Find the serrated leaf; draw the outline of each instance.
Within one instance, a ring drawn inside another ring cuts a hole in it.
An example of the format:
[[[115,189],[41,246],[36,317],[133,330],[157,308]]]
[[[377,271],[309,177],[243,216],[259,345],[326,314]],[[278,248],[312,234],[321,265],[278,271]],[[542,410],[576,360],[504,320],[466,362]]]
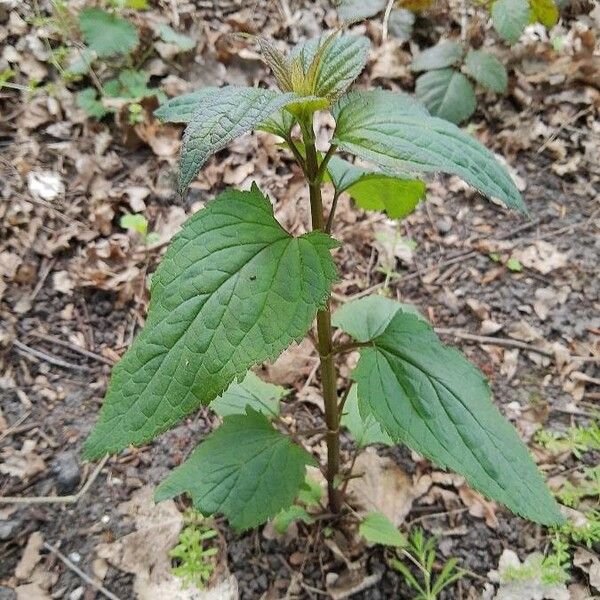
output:
[[[152,279],[150,308],[145,327],[113,371],[99,421],[86,442],[85,454],[91,458],[120,450],[130,444],[142,444],[175,424],[202,404],[208,404],[223,392],[235,378],[244,374],[252,365],[274,358],[293,341],[304,337],[317,311],[325,303],[336,275],[330,251],[336,244],[329,236],[315,231],[295,239],[283,230],[273,216],[272,205],[254,185],[250,192],[227,191],[189,219],[174,239]]]
[[[445,41],[423,51],[413,58],[410,69],[416,72],[423,71],[429,71],[435,69],[443,69],[451,66],[459,62],[462,58],[464,51],[462,44],[451,41]]]
[[[218,91],[220,88],[209,86],[187,94],[175,97],[164,103],[154,111],[154,115],[163,122],[184,123],[188,123],[202,100],[206,97]]]
[[[189,122],[184,134],[180,165],[180,192],[184,191],[194,179],[208,158],[216,152],[222,149],[236,137],[255,128],[274,112],[299,99],[298,95],[291,93],[282,94],[276,91],[258,88],[227,86],[211,94],[206,94],[198,105]]]
[[[139,43],[139,38],[136,27],[130,22],[116,15],[99,8],[84,8],[79,15],[79,26],[86,44],[100,57],[107,57],[119,54],[126,54],[132,51]]]
[[[530,15],[530,9],[527,0],[496,0],[492,6],[491,15],[494,27],[500,36],[509,43],[515,43],[518,41],[529,21]]]
[[[211,402],[210,406],[219,416],[224,417],[235,414],[246,414],[248,407],[270,418],[278,416],[280,400],[288,393],[283,387],[265,382],[250,370],[241,382],[233,381],[223,394]]]
[[[416,80],[415,94],[425,105],[433,115],[458,124],[472,115],[476,107],[476,97],[472,86],[466,77],[461,73],[453,69],[443,69],[426,72]]]
[[[314,522],[314,518],[310,515],[304,507],[295,504],[287,508],[285,508],[277,514],[273,520],[273,524],[277,532],[281,535],[285,534],[292,523],[300,520],[307,524],[310,524]]]
[[[386,0],[340,0],[337,4],[337,10],[340,20],[348,22],[352,22],[365,19],[373,16],[384,10],[386,6]]]
[[[163,42],[175,45],[183,51],[187,51],[191,50],[196,46],[196,42],[190,37],[176,31],[167,24],[160,24],[159,31],[160,37]]]
[[[491,402],[489,387],[480,372],[456,350],[444,346],[428,324],[413,315],[398,311],[381,334],[372,340],[372,345],[363,349],[353,376],[358,385],[359,410],[364,405],[396,442],[401,442],[428,458],[439,467],[451,469],[464,476],[473,488],[504,504],[517,514],[544,524],[556,524],[563,520],[559,510],[527,450],[514,429]]]
[[[533,19],[539,22],[548,28],[550,28],[557,24],[559,17],[559,11],[557,6],[553,0],[530,0],[530,5]]]
[[[269,117],[256,127],[258,129],[285,139],[289,136],[296,122],[296,120],[292,114],[288,110],[285,109],[278,111]]]
[[[328,164],[328,174],[338,193],[346,192],[354,199],[358,206],[366,210],[374,210],[385,211],[390,218],[397,219],[411,213],[425,194],[426,188],[425,183],[419,180],[399,178],[388,174],[362,169],[336,156],[332,156]]]
[[[211,434],[198,446],[184,463],[173,471],[155,492],[155,501],[162,501],[186,492],[190,494],[195,508],[204,514],[223,513],[235,530],[245,530],[258,525],[277,515],[281,509],[290,507],[306,475],[306,465],[315,464],[314,458],[302,448],[293,443],[290,438],[274,429],[265,416],[250,410],[247,415],[233,415],[225,418],[222,426]]]
[[[364,518],[359,526],[359,533],[370,543],[394,547],[403,547],[407,545],[407,540],[384,514],[377,512],[370,512]]]
[[[508,80],[506,69],[498,59],[493,55],[487,52],[480,50],[470,50],[466,57],[464,65],[466,72],[485,88],[498,93],[502,93],[506,91]]]
[[[365,66],[370,44],[369,40],[365,36],[345,34],[331,39],[329,35],[311,39],[295,48],[291,55],[290,59],[300,58],[304,73],[307,75],[315,57],[318,53],[322,52],[314,74],[314,81],[309,93],[319,97],[334,99],[343,93],[361,73]]]
[[[383,90],[351,92],[340,99],[333,109],[336,125],[333,142],[341,148],[383,168],[404,175],[439,171],[459,176],[488,196],[498,198],[509,207],[526,211],[520,194],[507,171],[486,148],[448,121],[430,116],[422,105],[407,96]]]
[[[353,384],[344,405],[344,413],[341,419],[341,425],[347,428],[356,444],[358,448],[363,448],[370,445],[377,444],[382,444],[390,446],[395,444],[388,434],[383,431],[379,423],[372,414],[360,414],[358,406],[358,399],[356,385]]]

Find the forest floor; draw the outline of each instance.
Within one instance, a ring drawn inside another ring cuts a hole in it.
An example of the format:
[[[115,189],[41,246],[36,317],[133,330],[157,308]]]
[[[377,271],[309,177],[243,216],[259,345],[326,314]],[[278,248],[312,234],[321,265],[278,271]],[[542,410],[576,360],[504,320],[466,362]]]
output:
[[[113,455],[97,469],[80,458],[82,443],[96,420],[111,369],[142,325],[148,304],[147,279],[182,221],[228,186],[248,188],[254,180],[273,199],[277,219],[294,235],[309,228],[308,193],[290,157],[266,134],[245,135],[212,158],[184,199],[175,194],[181,127],[159,125],[145,104],[143,118],[134,125],[121,115],[93,120],[74,104],[78,83],[66,83],[44,58],[45,26],[36,21],[33,5],[0,2],[0,59],[20,64],[15,82],[26,86],[29,77],[46,83],[33,90],[0,87],[0,600],[92,599],[106,597],[99,584],[116,598],[345,598],[413,598],[400,573],[388,564],[393,551],[370,547],[327,520],[295,526],[283,537],[268,526],[237,536],[222,518],[215,519],[220,551],[212,592],[173,592],[161,578],[170,568],[169,550],[178,542],[184,500],[153,507],[151,491],[219,421],[205,408],[147,446]],[[511,73],[507,95],[479,94],[477,111],[466,128],[507,162],[532,215],[527,219],[489,202],[455,178],[432,177],[425,202],[401,223],[358,209],[344,198],[333,235],[344,244],[334,255],[341,274],[333,295],[336,303],[376,291],[415,305],[432,322],[446,343],[458,346],[489,378],[496,403],[528,443],[551,488],[557,493],[584,480],[584,468],[598,466],[600,386],[600,289],[598,273],[600,242],[600,97],[599,14],[571,14],[553,33],[566,41],[560,52],[554,49],[543,31],[533,28],[517,46],[496,48]],[[355,497],[402,522],[404,531],[417,526],[438,537],[438,563],[454,556],[468,573],[442,598],[597,598],[600,593],[598,545],[570,544],[571,581],[547,587],[534,578],[510,594],[498,580],[499,562],[551,551],[549,531],[518,518],[469,489],[461,477],[443,472],[407,449],[382,449],[365,455],[366,477],[353,484]],[[139,26],[160,20],[198,40],[195,50],[179,56],[153,54],[143,63],[153,83],[172,96],[206,85],[273,83],[249,41],[228,35],[234,32],[257,32],[290,42],[314,36],[336,25],[335,11],[323,2],[258,3],[246,8],[232,2],[163,2],[135,15]],[[373,41],[368,67],[356,85],[411,90],[410,53],[461,27],[446,7],[421,17],[410,44],[381,39],[381,19],[355,27]],[[314,351],[309,343],[291,347],[275,364],[261,367],[264,378],[292,389],[284,403],[284,418],[308,430],[323,419]],[[148,247],[119,226],[119,216],[129,212],[143,213],[159,239]],[[596,446],[542,443],[551,434],[568,440],[575,425],[596,434]],[[576,519],[598,503],[598,487],[570,513]],[[92,482],[73,503],[47,501],[48,496],[75,494],[90,477]],[[480,39],[486,22],[474,17],[468,35]],[[305,443],[317,456],[323,454],[323,441],[316,435]],[[347,377],[356,356],[348,355],[340,374]],[[319,139],[326,140],[331,123],[323,121]],[[344,440],[344,459],[352,455],[351,442]]]

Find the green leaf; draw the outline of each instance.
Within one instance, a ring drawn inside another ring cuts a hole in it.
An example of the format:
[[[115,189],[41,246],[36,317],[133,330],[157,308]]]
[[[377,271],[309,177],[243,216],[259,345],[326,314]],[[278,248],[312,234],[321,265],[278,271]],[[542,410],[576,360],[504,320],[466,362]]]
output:
[[[519,39],[525,28],[529,22],[530,14],[530,9],[527,0],[496,0],[492,6],[491,15],[494,27],[500,36],[506,41],[510,43],[516,43]]]
[[[500,199],[509,207],[526,211],[521,196],[507,171],[486,148],[448,121],[429,116],[425,108],[408,96],[383,90],[351,92],[340,99],[333,109],[336,125],[333,142],[343,149],[375,164],[382,168],[406,175],[411,173],[442,172],[457,175],[486,195]]]
[[[166,24],[160,24],[159,31],[160,37],[163,42],[176,45],[183,51],[187,51],[191,50],[196,46],[196,42],[190,37],[176,31]]]
[[[425,194],[426,188],[425,183],[419,180],[405,179],[387,174],[370,171],[357,167],[346,161],[336,156],[332,156],[328,165],[328,173],[338,193],[346,192],[354,199],[358,206],[366,210],[374,210],[385,211],[390,218],[397,219],[411,213]]]
[[[148,222],[144,215],[140,214],[126,214],[121,217],[119,223],[120,226],[125,229],[137,232],[143,236],[146,236],[148,229]]]
[[[144,443],[171,427],[202,404],[208,404],[223,392],[235,378],[244,374],[252,365],[274,358],[293,341],[304,336],[320,307],[325,303],[336,275],[330,251],[336,244],[329,236],[316,231],[294,239],[274,219],[270,203],[255,185],[250,192],[227,191],[189,219],[172,243],[152,279],[150,308],[145,327],[113,371],[98,423],[86,442],[85,454],[92,459],[131,445]]]
[[[92,86],[79,91],[76,95],[76,105],[83,110],[90,116],[99,120],[111,112],[111,110],[105,107],[98,98],[97,92]]]
[[[358,448],[363,448],[370,445],[377,444],[383,444],[389,446],[393,446],[394,442],[382,429],[380,425],[372,414],[361,415],[359,411],[356,385],[352,385],[344,406],[344,413],[341,419],[341,424],[349,430]]]
[[[461,73],[453,69],[432,70],[417,78],[415,90],[416,95],[425,105],[433,115],[458,124],[472,115],[476,107],[476,97],[472,86],[466,77]]]
[[[287,393],[283,387],[264,382],[250,370],[241,382],[234,381],[223,394],[211,402],[210,406],[219,416],[224,417],[235,414],[245,414],[248,406],[253,410],[261,413],[270,418],[277,416],[279,412],[279,402]]]
[[[167,101],[154,111],[154,116],[163,122],[183,123],[187,123],[191,120],[192,116],[204,98],[218,91],[220,88],[209,86],[195,91],[191,93],[178,96]]]
[[[523,267],[521,263],[518,259],[514,258],[509,258],[506,263],[506,267],[512,272],[521,272],[523,271]]]
[[[445,41],[423,51],[413,58],[411,69],[416,72],[421,71],[428,71],[436,69],[442,69],[452,66],[459,62],[462,58],[464,51],[462,44],[451,41]]]
[[[307,524],[310,524],[314,522],[314,518],[310,515],[304,507],[295,504],[284,509],[277,514],[273,520],[273,524],[277,532],[281,535],[285,534],[292,523],[300,520]]]
[[[256,128],[285,139],[289,136],[296,121],[293,115],[288,110],[284,109],[279,111],[278,111],[269,117],[259,125]]]
[[[498,59],[493,55],[487,52],[480,50],[470,50],[466,57],[464,65],[466,72],[472,77],[481,85],[494,92],[501,93],[506,91],[508,79],[506,69]]]
[[[359,527],[359,533],[370,543],[394,547],[404,547],[408,544],[406,539],[389,519],[383,514],[379,512],[370,512],[364,518]]]
[[[340,0],[337,4],[338,15],[341,21],[352,22],[365,19],[371,17],[384,10],[386,6],[386,0]]]
[[[300,57],[306,75],[315,57],[319,51],[323,49],[315,76],[311,93],[318,97],[333,99],[342,94],[360,74],[365,66],[370,44],[369,40],[365,36],[345,34],[329,41],[329,35],[311,39],[295,48],[290,56],[291,60]]]
[[[247,415],[233,415],[225,418],[222,426],[211,434],[198,446],[184,463],[173,471],[155,492],[155,500],[159,502],[186,492],[190,494],[195,508],[204,514],[223,513],[228,519],[235,530],[245,530],[263,523],[291,505],[305,477],[307,464],[315,464],[314,458],[302,448],[293,443],[290,438],[274,429],[265,416],[250,410]]]
[[[408,41],[412,35],[415,18],[415,14],[409,10],[402,8],[391,10],[388,26],[390,34],[401,41]]]
[[[531,10],[533,19],[539,22],[548,28],[550,28],[557,24],[559,19],[559,11],[557,6],[553,0],[530,0]]]
[[[404,443],[442,468],[449,468],[464,476],[473,488],[504,504],[514,512],[532,520],[548,525],[562,522],[563,518],[526,448],[513,428],[491,401],[489,388],[481,373],[456,350],[444,346],[428,324],[415,316],[398,311],[381,334],[372,340],[372,345],[363,349],[353,376],[358,385],[359,410],[363,407],[376,418],[393,440]]]
[[[194,179],[208,158],[216,152],[224,148],[227,144],[240,135],[256,127],[273,113],[298,99],[297,95],[293,93],[282,94],[276,91],[259,88],[248,88],[232,86],[226,86],[211,94],[206,94],[198,105],[189,122],[184,134],[180,165],[180,192],[184,191]]]
[[[79,15],[79,26],[86,44],[101,57],[107,57],[119,54],[128,54],[138,45],[139,39],[137,31],[134,25],[128,21],[116,15],[99,8],[84,8]]]

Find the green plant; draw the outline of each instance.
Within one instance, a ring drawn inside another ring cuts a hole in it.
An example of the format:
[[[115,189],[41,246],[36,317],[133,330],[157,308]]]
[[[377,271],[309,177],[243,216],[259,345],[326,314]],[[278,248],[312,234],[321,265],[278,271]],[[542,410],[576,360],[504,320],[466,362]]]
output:
[[[538,22],[549,29],[558,23],[560,3],[553,0],[494,0],[490,2],[486,1],[482,2],[489,8],[493,25],[499,36],[507,42],[513,44],[517,42],[528,24]]]
[[[581,458],[582,453],[592,450],[600,450],[600,422],[595,420],[588,426],[577,426],[571,427],[563,432],[555,432],[542,429],[537,432],[534,440],[554,454],[566,452],[570,452],[577,458]]]
[[[256,127],[282,137],[308,182],[313,231],[296,238],[290,235],[275,219],[271,203],[254,184],[249,191],[227,190],[190,218],[173,241],[152,279],[150,307],[145,327],[113,371],[100,417],[85,445],[85,456],[93,458],[149,441],[191,413],[226,394],[228,409],[221,426],[209,435],[156,490],[157,501],[188,492],[201,513],[223,513],[235,529],[244,530],[259,525],[293,504],[306,478],[306,465],[316,464],[315,458],[284,430],[285,422],[276,416],[277,407],[228,386],[244,386],[251,367],[274,358],[309,331],[315,318],[325,421],[327,500],[330,512],[339,513],[344,505],[345,482],[354,474],[340,459],[340,423],[351,389],[341,395],[336,362],[341,354],[357,349],[361,355],[353,374],[359,416],[372,436],[374,420],[394,444],[404,443],[442,467],[460,472],[473,487],[525,517],[546,524],[563,522],[560,512],[522,441],[492,402],[486,379],[462,354],[443,345],[425,319],[409,307],[377,295],[344,304],[331,316],[331,287],[337,277],[332,251],[340,245],[332,236],[340,189],[348,189],[348,181],[365,181],[380,168],[388,181],[414,182],[417,175],[440,171],[457,175],[510,207],[526,210],[513,181],[490,152],[451,123],[431,116],[421,104],[407,95],[383,90],[347,91],[366,63],[369,40],[360,36],[335,34],[303,43],[286,58],[266,39],[258,40],[263,57],[275,74],[280,90],[238,87],[208,88],[170,100],[155,112],[164,121],[186,123],[180,165],[180,191],[185,192],[207,160],[238,136]],[[330,110],[336,124],[329,147],[321,154],[316,147],[313,118],[316,110]],[[340,149],[375,164],[373,171],[359,169],[334,154]],[[335,189],[336,200],[326,215],[321,194],[326,172]],[[405,204],[414,208],[414,198],[410,194],[390,197],[391,205],[401,212]],[[333,326],[348,338],[333,343]]]
[[[150,245],[156,242],[161,237],[155,232],[148,232],[148,220],[141,214],[126,214],[121,216],[119,223],[122,228],[135,232],[140,235],[142,240],[145,245]]]
[[[183,580],[184,585],[189,587],[194,586],[201,589],[210,581],[215,568],[215,557],[218,552],[218,548],[207,543],[218,535],[217,531],[204,523],[201,515],[187,513],[186,518],[189,523],[183,528],[179,536],[179,543],[169,551],[169,556],[177,561],[177,565],[172,567],[172,573]]]
[[[457,566],[457,559],[453,558],[447,561],[442,567],[436,578],[434,574],[434,566],[437,556],[437,542],[435,538],[426,538],[422,530],[418,528],[410,533],[407,547],[397,550],[398,558],[392,558],[389,563],[393,568],[401,573],[407,583],[417,594],[413,600],[436,600],[443,589],[451,585],[456,581],[464,576],[464,572]],[[418,577],[414,575],[411,570],[404,561],[400,559],[400,555],[411,563],[421,572]]]

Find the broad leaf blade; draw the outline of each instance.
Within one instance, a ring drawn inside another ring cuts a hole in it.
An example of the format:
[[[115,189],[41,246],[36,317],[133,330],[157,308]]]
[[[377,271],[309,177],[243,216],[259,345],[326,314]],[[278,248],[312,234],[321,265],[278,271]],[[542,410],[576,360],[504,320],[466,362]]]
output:
[[[79,16],[79,25],[84,39],[87,44],[98,56],[103,58],[119,54],[126,54],[132,51],[139,43],[139,38],[136,27],[125,19],[99,8],[91,7],[82,10]]]
[[[525,28],[529,22],[530,14],[529,3],[525,0],[496,0],[492,6],[491,15],[494,27],[500,36],[509,43],[516,43],[519,39]]]
[[[559,17],[559,11],[557,6],[553,0],[530,0],[531,8],[533,19],[534,19],[544,25],[545,27],[550,28],[557,24]]]
[[[375,164],[402,174],[434,172],[440,171],[450,174],[456,174],[488,196],[498,198],[509,207],[526,211],[521,196],[507,171],[486,148],[451,123],[441,119],[430,116],[420,104],[406,96],[380,90],[365,92],[352,92],[340,99],[333,110],[336,126],[333,142],[343,149]]]
[[[332,156],[328,165],[328,172],[332,182],[338,192],[346,192],[354,199],[358,206],[366,210],[372,210],[385,211],[390,218],[398,219],[411,213],[425,194],[426,186],[423,181],[411,179],[406,179],[383,173],[365,170],[355,166],[338,157]]]
[[[329,236],[316,232],[295,238],[286,233],[274,219],[271,204],[255,186],[250,192],[227,191],[193,216],[175,238],[152,279],[151,301],[146,326],[114,369],[98,423],[86,442],[86,455],[91,458],[148,441],[175,424],[202,404],[208,404],[223,392],[235,378],[245,374],[250,366],[274,358],[293,341],[304,337],[319,307],[325,303],[336,275],[330,251],[336,244]]]
[[[190,120],[184,134],[180,165],[180,192],[184,191],[194,179],[206,161],[211,155],[225,147],[232,140],[256,127],[274,112],[299,99],[298,95],[291,93],[282,94],[273,90],[229,86],[219,89],[218,93],[205,95]]]
[[[436,69],[443,69],[451,66],[459,62],[462,58],[464,51],[462,44],[451,41],[445,41],[423,51],[415,56],[411,64],[411,69],[416,72],[421,71],[428,71]]]
[[[250,410],[247,415],[234,415],[225,418],[223,425],[202,442],[182,465],[173,471],[157,489],[155,495],[156,502],[165,500],[185,492],[191,495],[195,507],[204,514],[223,513],[236,530],[245,530],[258,525],[277,515],[281,509],[289,507],[293,502],[305,477],[307,464],[315,464],[313,457],[303,449],[292,442],[289,436],[284,435],[274,429],[265,416]]]
[[[391,521],[384,514],[377,512],[370,512],[364,518],[359,527],[359,532],[369,543],[378,544],[395,547],[403,547],[407,545],[407,540],[399,531]]]
[[[283,387],[262,381],[257,375],[250,370],[241,382],[234,381],[223,394],[210,403],[210,408],[222,417],[238,414],[246,414],[248,407],[270,418],[278,416],[280,400],[288,393]]]
[[[555,524],[563,521],[560,512],[527,450],[514,429],[491,402],[489,388],[481,373],[458,352],[443,345],[428,324],[414,316],[398,311],[382,334],[373,339],[372,347],[364,348],[353,376],[358,384],[359,409],[363,404],[395,441],[404,443],[442,468],[449,468],[464,476],[473,488],[502,503],[518,514],[544,524]]]
[[[338,13],[340,20],[348,22],[353,22],[371,17],[384,10],[386,6],[386,0],[340,0],[337,4]]]
[[[203,99],[212,94],[219,91],[220,88],[209,86],[190,93],[175,97],[164,103],[154,111],[154,115],[163,122],[182,123],[187,124],[191,119],[194,113]]]
[[[344,405],[344,413],[341,419],[341,425],[347,428],[356,444],[358,448],[363,448],[370,445],[377,444],[383,444],[389,446],[395,445],[390,436],[382,430],[381,426],[372,414],[361,414],[359,411],[356,385],[354,384],[351,389]],[[363,406],[363,413],[367,412]]]
[[[467,78],[461,73],[453,69],[442,69],[430,71],[420,76],[416,81],[415,94],[429,110],[432,115],[445,119],[457,125],[472,115],[476,107],[476,98],[473,88]]]
[[[487,52],[480,50],[471,50],[467,55],[464,65],[467,73],[473,77],[480,85],[492,91],[499,93],[505,92],[507,87],[508,79],[506,70],[500,61],[493,55]]]

